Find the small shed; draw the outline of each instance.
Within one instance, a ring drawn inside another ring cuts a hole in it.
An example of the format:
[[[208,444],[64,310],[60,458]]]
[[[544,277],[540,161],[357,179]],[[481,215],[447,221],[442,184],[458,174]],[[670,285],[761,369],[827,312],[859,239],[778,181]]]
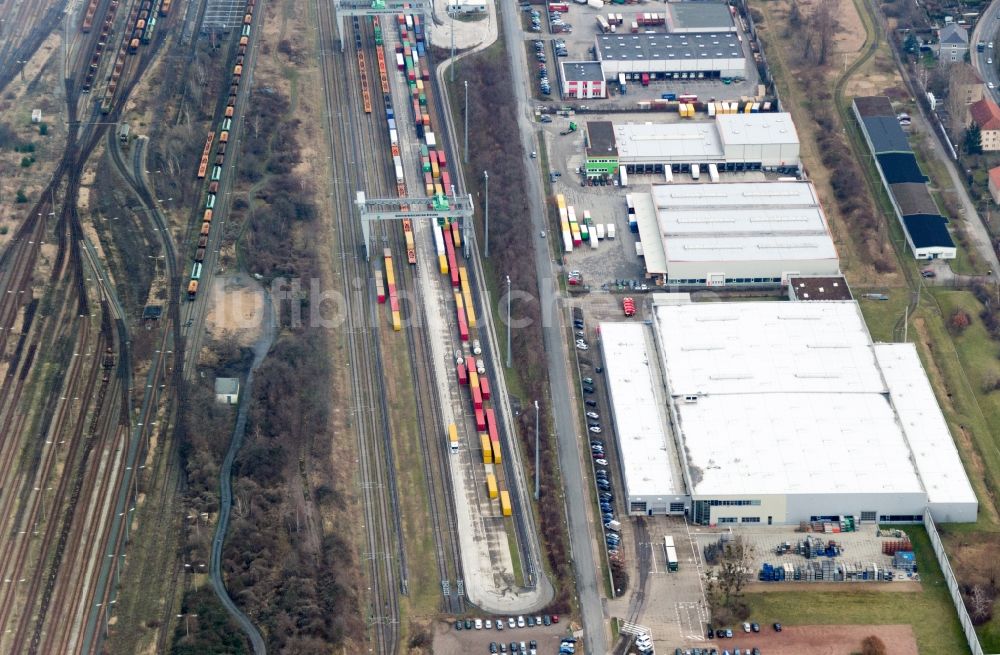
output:
[[[217,403],[233,405],[238,403],[240,385],[238,378],[216,378],[215,385],[215,394]]]

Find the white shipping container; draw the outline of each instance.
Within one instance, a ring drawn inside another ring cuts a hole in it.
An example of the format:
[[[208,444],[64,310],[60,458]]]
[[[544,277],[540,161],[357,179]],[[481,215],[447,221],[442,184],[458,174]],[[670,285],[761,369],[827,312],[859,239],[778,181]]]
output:
[[[562,235],[564,247],[564,252],[568,253],[572,252],[573,248],[573,241],[571,232],[567,229],[562,230]]]
[[[594,234],[591,234],[591,238],[589,240],[592,249],[598,249],[599,244],[598,240]]]
[[[425,134],[425,138],[426,144],[429,148],[436,147],[436,141],[434,133],[428,130]]]
[[[397,53],[396,56],[397,69],[404,69],[405,65],[404,55],[401,53]]]
[[[600,240],[605,238],[605,230],[603,224],[598,223],[594,227],[594,233],[596,234],[596,238]]]
[[[588,0],[587,4],[591,7],[598,9],[603,9],[604,5],[603,0]]]
[[[397,130],[393,129],[394,130],[390,130],[390,141],[392,145],[398,145],[398,135]]]
[[[412,30],[413,28],[413,19],[412,15],[408,14],[407,14],[405,18],[405,22],[406,24],[407,30]]]
[[[620,173],[620,183],[622,187],[628,187],[628,177],[626,169],[626,166],[622,165],[619,169]]]
[[[716,107],[714,102],[710,102],[708,103],[707,104],[707,108],[708,116],[713,118],[716,114]]]
[[[433,231],[434,235],[436,251],[437,255],[441,256],[446,254],[443,238],[441,231],[441,227],[435,224],[433,227]]]
[[[664,171],[665,183],[669,183],[673,182],[673,178],[672,169],[670,165],[664,165]]]
[[[697,164],[692,164],[690,170],[692,179],[698,180],[700,175],[700,166]]]
[[[643,247],[641,241],[636,241],[635,243],[635,247],[636,255],[639,257],[643,257],[644,255]]]
[[[615,239],[615,225],[612,223],[608,223],[606,226],[607,238],[610,239]]]
[[[717,165],[713,163],[708,165],[709,174],[712,182],[715,183],[719,182],[719,175]]]
[[[403,169],[401,165],[397,164],[395,168],[396,181],[403,181],[404,179],[403,173]]]

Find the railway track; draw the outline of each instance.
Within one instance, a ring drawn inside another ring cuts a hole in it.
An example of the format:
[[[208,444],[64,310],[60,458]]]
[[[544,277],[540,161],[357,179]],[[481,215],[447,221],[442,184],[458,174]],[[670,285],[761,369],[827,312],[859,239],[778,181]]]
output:
[[[391,654],[399,652],[399,607],[397,593],[407,593],[407,574],[395,487],[388,419],[384,389],[378,378],[383,371],[377,340],[368,326],[378,326],[377,306],[372,294],[368,267],[363,258],[363,239],[354,216],[353,198],[356,190],[364,187],[365,178],[378,175],[377,166],[369,156],[371,151],[361,140],[356,76],[352,76],[355,48],[341,54],[334,41],[335,24],[330,5],[320,2],[318,6],[322,69],[329,145],[334,169],[334,197],[342,278],[347,289],[345,331],[349,349],[353,403],[353,426],[357,431],[362,494],[365,509],[366,551],[361,558],[367,562],[371,591],[368,619],[371,641],[377,653]]]
[[[106,298],[91,300],[81,252],[82,229],[76,209],[80,173],[106,128],[94,109],[85,123],[78,120],[78,86],[85,73],[78,55],[74,60],[75,70],[66,81],[68,136],[64,154],[40,200],[24,220],[13,242],[0,257],[0,348],[6,349],[11,331],[23,309],[26,321],[15,350],[24,358],[13,395],[4,394],[5,405],[0,412],[0,426],[12,447],[30,436],[34,428],[23,422],[24,412],[15,411],[30,398],[20,395],[27,379],[41,374],[35,356],[41,346],[76,334],[69,353],[52,352],[53,362],[65,361],[67,367],[41,411],[49,423],[44,433],[51,448],[41,450],[41,465],[31,479],[38,494],[15,499],[22,527],[31,524],[31,536],[42,535],[33,545],[25,528],[5,542],[5,578],[24,582],[23,594],[7,593],[0,598],[0,619],[7,652],[70,652],[75,649],[65,630],[89,607],[88,594],[99,583],[90,576],[95,564],[93,555],[109,537],[108,501],[125,480],[114,456],[127,420],[128,377],[121,375],[128,352],[120,305],[113,308]],[[53,230],[56,246],[44,301],[61,311],[38,313],[30,300],[41,239],[48,232],[48,216],[55,216]],[[125,98],[153,57],[149,51],[137,57],[123,85]],[[98,361],[108,345],[120,358],[119,375],[112,376]],[[11,491],[17,470],[0,471],[0,488]],[[100,329],[90,327],[91,306],[101,308]],[[53,490],[48,519],[42,519],[49,490]],[[62,469],[57,484],[52,484],[57,465]],[[98,464],[88,465],[92,456]]]
[[[464,613],[464,597],[459,586],[451,588],[451,580],[459,581],[462,577],[460,548],[454,528],[454,511],[448,458],[450,454],[444,436],[444,428],[436,398],[432,391],[435,387],[430,373],[433,363],[430,359],[427,331],[419,328],[425,325],[422,302],[413,302],[410,306],[415,318],[404,331],[410,368],[413,376],[416,423],[420,447],[420,456],[428,497],[429,525],[435,545],[435,559],[441,584],[442,610],[451,615]],[[385,102],[373,101],[373,111],[360,119],[365,125],[364,139],[378,144],[376,161],[377,175],[367,180],[366,190],[371,196],[392,197],[397,194],[396,181],[392,173],[391,145],[386,127]],[[400,226],[379,224],[373,233],[384,243],[389,244],[394,253],[406,253],[406,243]],[[362,44],[369,44],[367,60],[368,80],[379,80],[373,28],[365,21],[360,30]],[[395,269],[399,287],[415,299],[419,298],[418,283],[411,266],[401,265]]]

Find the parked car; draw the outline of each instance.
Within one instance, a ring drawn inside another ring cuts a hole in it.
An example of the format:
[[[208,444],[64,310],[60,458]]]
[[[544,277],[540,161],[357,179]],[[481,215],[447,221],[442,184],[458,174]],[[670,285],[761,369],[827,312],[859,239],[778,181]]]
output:
[[[589,400],[585,400],[585,405],[589,407],[597,407],[598,405],[597,401],[587,399]]]
[[[461,620],[456,620],[454,626],[456,630],[461,631],[463,628],[463,621]]]
[[[585,343],[577,342],[575,345],[578,350],[585,351],[589,349],[589,346]]]
[[[507,623],[509,628],[513,628],[516,626],[515,619],[512,617],[508,617]]]
[[[751,623],[751,628],[752,632],[757,633],[761,632],[760,631],[760,627],[758,623],[754,622],[755,623]]]
[[[517,622],[517,627],[522,628],[526,626],[526,624],[524,616],[518,616],[517,619],[516,624]]]
[[[476,617],[475,622],[475,629],[480,631],[483,627],[483,623],[482,619]]]
[[[782,630],[782,626],[780,623],[776,622],[773,624],[773,628],[775,632],[781,632]]]
[[[464,624],[464,628],[467,630],[471,630],[473,627],[473,623],[471,619],[465,619]]]
[[[490,642],[489,648],[489,652],[493,654],[495,654],[499,652],[498,646],[496,642]]]
[[[750,623],[746,622],[745,621],[742,625],[743,630],[746,634],[751,632],[751,627]]]
[[[484,622],[484,629],[488,629],[488,630],[493,628],[492,620],[487,618]]]
[[[600,415],[598,413],[594,412],[587,412],[586,414],[587,418],[593,419],[596,420],[600,419]]]
[[[602,429],[598,426],[590,426],[589,431],[593,433],[598,434],[602,432]]]
[[[605,459],[596,459],[594,463],[600,466],[607,466],[609,462]]]

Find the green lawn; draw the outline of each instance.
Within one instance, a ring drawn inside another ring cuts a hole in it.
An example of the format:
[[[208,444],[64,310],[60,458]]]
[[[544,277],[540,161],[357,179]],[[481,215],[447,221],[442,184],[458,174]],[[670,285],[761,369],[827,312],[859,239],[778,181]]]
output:
[[[891,342],[896,340],[895,328],[903,319],[910,294],[907,287],[896,288],[882,288],[853,288],[852,292],[857,300],[873,340],[877,342]],[[889,300],[885,301],[870,299],[864,297],[867,293],[888,295]]]
[[[775,592],[748,594],[746,598],[752,611],[751,618],[764,625],[777,621],[787,625],[834,624],[908,624],[913,626],[920,653],[930,655],[969,652],[948,593],[925,531],[919,526],[908,526],[906,530],[914,544],[924,590],[918,593],[848,590],[841,592],[815,592],[804,585],[801,591]]]

